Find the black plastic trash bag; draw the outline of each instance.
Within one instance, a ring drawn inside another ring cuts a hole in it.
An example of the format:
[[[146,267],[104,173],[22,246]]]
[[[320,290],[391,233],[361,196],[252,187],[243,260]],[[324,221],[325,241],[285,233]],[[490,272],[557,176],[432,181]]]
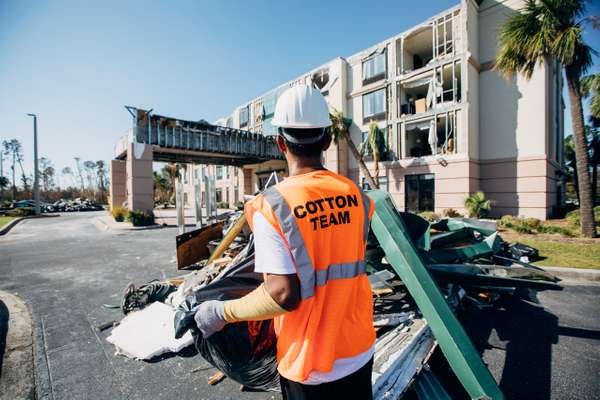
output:
[[[276,358],[276,338],[273,328],[273,320],[234,323],[229,324],[221,331],[214,334],[207,339],[203,338],[196,326],[194,318],[195,311],[202,302],[209,300],[226,300],[239,298],[252,291],[262,283],[262,275],[254,272],[254,261],[253,246],[251,241],[245,251],[245,256],[240,261],[229,267],[225,271],[206,286],[197,290],[187,297],[183,303],[179,305],[175,317],[175,335],[178,339],[191,329],[196,347],[204,359],[227,376],[249,388],[260,390],[276,391],[280,389]]]

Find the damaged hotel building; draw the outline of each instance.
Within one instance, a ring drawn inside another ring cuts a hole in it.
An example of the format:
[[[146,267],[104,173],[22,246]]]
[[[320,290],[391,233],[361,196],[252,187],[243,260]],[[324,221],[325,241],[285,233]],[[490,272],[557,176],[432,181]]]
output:
[[[400,209],[439,212],[448,207],[464,212],[464,199],[472,193],[481,189],[494,202],[493,215],[515,214],[546,219],[561,204],[563,116],[561,69],[552,61],[539,66],[529,82],[520,76],[505,80],[493,67],[497,51],[497,37],[500,25],[509,13],[523,5],[521,1],[484,1],[479,4],[468,0],[410,29],[347,58],[339,57],[235,109],[229,117],[218,120],[219,124],[269,135],[277,134],[271,122],[278,95],[291,85],[307,82],[319,87],[330,105],[352,119],[351,136],[356,145],[363,141],[370,121],[374,120],[385,133],[387,148],[386,160],[380,163],[380,186],[391,194]],[[346,144],[328,149],[325,158],[327,168],[347,176],[364,185],[365,181]],[[237,174],[232,171],[220,172],[217,180],[218,198],[231,204],[241,199],[242,174]],[[254,177],[252,191],[260,188],[272,169],[268,168]],[[368,161],[367,166],[374,172],[373,161]]]
[[[560,67],[552,60],[538,66],[530,80],[517,76],[506,80],[493,68],[497,52],[497,38],[500,27],[510,13],[524,5],[524,1],[464,0],[456,6],[439,14],[416,26],[349,57],[338,57],[238,107],[213,125],[200,122],[176,120],[129,107],[134,123],[128,134],[118,140],[111,166],[111,205],[120,205],[126,202],[131,209],[153,209],[152,161],[165,161],[196,165],[183,173],[183,203],[190,207],[196,200],[194,182],[202,181],[207,172],[216,179],[209,192],[213,201],[232,206],[263,188],[273,171],[285,174],[285,164],[273,143],[263,136],[276,136],[276,129],[271,123],[278,96],[290,86],[300,83],[312,84],[321,90],[331,108],[339,110],[353,122],[350,130],[352,141],[357,145],[364,141],[370,121],[375,121],[386,137],[386,151],[380,165],[379,186],[390,193],[399,209],[416,212],[431,211],[440,213],[448,207],[464,213],[464,200],[475,191],[482,191],[493,201],[492,216],[511,214],[545,219],[552,216],[563,201],[563,126],[562,77]],[[345,141],[331,147],[325,154],[325,165],[330,170],[348,176],[364,187],[366,182]],[[230,158],[207,158],[206,151],[228,149]],[[366,165],[373,174],[375,169],[373,161],[366,159]]]

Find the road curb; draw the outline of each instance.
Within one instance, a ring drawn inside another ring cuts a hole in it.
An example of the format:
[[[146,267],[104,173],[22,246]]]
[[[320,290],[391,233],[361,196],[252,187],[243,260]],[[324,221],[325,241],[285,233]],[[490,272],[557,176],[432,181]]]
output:
[[[156,224],[148,226],[141,226],[137,227],[133,226],[126,222],[116,222],[112,217],[108,216],[99,216],[94,218],[94,224],[98,229],[106,231],[110,230],[117,231],[135,231],[156,229],[160,229],[164,227],[163,225]]]
[[[600,270],[596,269],[573,268],[557,267],[550,267],[542,266],[542,268],[553,274],[558,277],[565,280],[580,280],[596,282],[600,282]]]
[[[45,215],[40,215],[36,216],[36,215],[31,216],[19,217],[16,218],[0,229],[0,236],[4,235],[10,231],[13,227],[23,220],[30,219],[43,218],[58,217],[61,215],[57,214],[49,214]]]
[[[2,374],[0,378],[0,392],[8,398],[16,400],[27,400],[35,398],[35,378],[33,353],[34,349],[32,316],[26,303],[19,297],[8,292],[0,291],[0,306],[5,305],[8,319],[6,323],[7,328],[6,337],[6,343],[2,366]],[[0,321],[1,326],[4,321]]]

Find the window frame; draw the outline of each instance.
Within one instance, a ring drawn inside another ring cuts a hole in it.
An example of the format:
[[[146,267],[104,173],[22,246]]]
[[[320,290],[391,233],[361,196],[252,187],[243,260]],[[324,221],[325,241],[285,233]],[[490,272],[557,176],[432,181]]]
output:
[[[387,55],[387,51],[384,50],[382,53],[373,55],[369,57],[361,62],[361,74],[362,82],[363,86],[386,78],[387,74],[388,66]],[[365,77],[365,63],[371,62],[378,57],[384,57],[384,70],[377,74],[369,77]]]
[[[378,121],[386,119],[387,115],[387,107],[388,103],[387,96],[387,87],[383,87],[378,89],[364,94],[361,97],[362,105],[363,123],[366,123],[372,120]],[[384,101],[383,99],[384,110],[371,115],[365,115],[365,97],[372,95],[383,90]]]
[[[248,125],[249,124],[250,116],[250,112],[249,105],[245,105],[247,106],[240,108],[238,117],[239,125],[240,127],[244,127]],[[242,116],[245,112],[246,117],[245,121],[242,120]]]

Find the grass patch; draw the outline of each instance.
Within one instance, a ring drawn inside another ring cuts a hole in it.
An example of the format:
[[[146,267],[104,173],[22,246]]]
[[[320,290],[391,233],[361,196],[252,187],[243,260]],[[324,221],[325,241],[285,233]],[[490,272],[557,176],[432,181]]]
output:
[[[7,224],[12,220],[14,219],[14,217],[4,216],[0,216],[0,228],[4,227]]]
[[[520,242],[538,249],[540,257],[546,257],[542,260],[536,261],[533,265],[544,266],[569,267],[595,269],[600,269],[600,242],[594,243],[560,242],[556,241],[530,239],[522,236],[517,239]]]

